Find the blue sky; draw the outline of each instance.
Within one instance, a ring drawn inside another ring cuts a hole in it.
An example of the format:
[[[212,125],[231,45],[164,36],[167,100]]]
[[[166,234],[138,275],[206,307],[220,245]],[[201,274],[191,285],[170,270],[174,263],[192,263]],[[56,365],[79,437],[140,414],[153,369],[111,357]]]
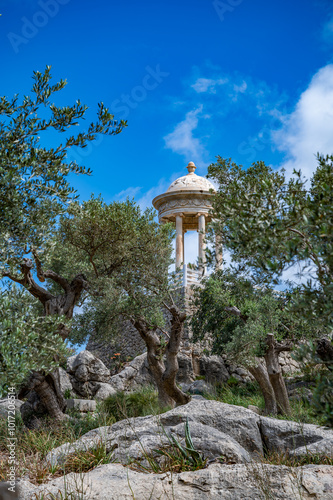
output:
[[[26,94],[30,91],[32,70],[41,70],[51,64],[54,80],[66,77],[69,86],[57,96],[57,104],[67,105],[79,98],[90,107],[88,124],[96,109],[97,102],[102,101],[113,110],[116,118],[128,119],[128,127],[119,136],[103,138],[83,152],[73,152],[73,157],[94,171],[92,177],[76,177],[71,180],[83,199],[100,192],[107,202],[133,195],[142,206],[149,205],[153,197],[166,190],[173,179],[186,173],[185,167],[191,159],[198,167],[197,173],[204,175],[216,156],[231,157],[246,167],[254,161],[263,160],[277,168],[284,166],[290,174],[296,166],[309,176],[315,167],[314,153],[333,153],[333,1],[297,0],[208,0],[149,0],[117,2],[110,0],[1,0],[0,5],[0,45],[2,60],[0,95]]]

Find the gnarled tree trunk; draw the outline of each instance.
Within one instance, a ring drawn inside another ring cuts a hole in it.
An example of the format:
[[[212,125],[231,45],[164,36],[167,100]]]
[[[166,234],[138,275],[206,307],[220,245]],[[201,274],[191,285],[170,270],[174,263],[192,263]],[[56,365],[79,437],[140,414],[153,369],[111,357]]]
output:
[[[166,348],[166,368],[162,377],[162,381],[165,392],[175,401],[177,405],[182,405],[187,403],[190,401],[191,397],[184,393],[176,384],[176,378],[179,367],[177,357],[179,350],[186,316],[185,312],[182,312],[174,303],[169,309],[170,313],[172,314],[170,338]]]
[[[32,276],[33,260],[25,258],[21,266],[22,274],[21,278],[7,273],[3,275],[25,287],[27,291],[40,301],[43,306],[45,316],[56,315],[67,319],[71,319],[73,314],[74,308],[80,297],[83,289],[87,287],[86,277],[82,274],[77,275],[71,282],[51,270],[43,271],[41,263],[36,252],[33,252],[38,278],[43,283],[47,278],[52,280],[62,287],[64,293],[59,295],[54,295],[47,290],[36,283]],[[66,407],[65,401],[61,394],[59,386],[57,381],[54,377],[46,376],[44,372],[33,372],[26,389],[35,390],[50,416],[56,420],[62,421],[65,417],[64,411]],[[69,333],[65,325],[60,325],[58,332],[64,341]]]
[[[142,318],[132,320],[132,323],[137,330],[147,346],[147,357],[150,369],[156,383],[158,391],[159,404],[163,407],[169,406],[174,407],[175,403],[178,405],[186,404],[190,401],[191,397],[184,393],[176,384],[176,376],[179,368],[177,359],[183,330],[183,325],[186,318],[186,314],[180,311],[177,306],[173,305],[169,309],[172,316],[171,321],[171,331],[169,340],[166,347],[162,346],[160,338],[155,331],[148,326],[146,321]],[[163,357],[165,352],[165,363]]]
[[[133,326],[135,327],[147,346],[147,358],[150,370],[157,386],[159,403],[161,407],[174,406],[173,398],[165,391],[162,380],[163,374],[165,370],[165,367],[163,359],[163,350],[160,339],[155,330],[150,329],[145,320],[143,318],[139,319],[136,319],[132,321]]]
[[[317,343],[316,352],[328,369],[333,370],[333,344],[328,339],[324,338],[323,338],[317,341]]]
[[[274,340],[274,334],[268,334],[266,339],[267,349],[265,356],[265,360],[269,379],[274,390],[276,400],[279,413],[289,415],[291,414],[291,410],[287,391],[278,357],[280,352],[285,351],[290,351],[291,349],[288,344],[280,344]]]
[[[272,386],[266,369],[264,365],[258,360],[258,364],[254,366],[249,366],[248,369],[258,383],[264,398],[265,406],[265,413],[268,415],[277,415],[277,407],[275,395],[274,390]]]

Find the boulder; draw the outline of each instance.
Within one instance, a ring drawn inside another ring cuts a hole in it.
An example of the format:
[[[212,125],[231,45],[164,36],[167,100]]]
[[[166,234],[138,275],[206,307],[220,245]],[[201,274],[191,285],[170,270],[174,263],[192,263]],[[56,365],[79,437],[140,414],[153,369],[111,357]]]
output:
[[[110,396],[114,395],[117,392],[115,388],[111,385],[107,383],[100,383],[99,386],[99,388],[95,394],[94,398],[98,401],[101,401],[106,399]]]
[[[190,383],[194,381],[195,379],[192,362],[192,358],[184,353],[180,352],[177,356],[178,366],[179,364],[179,369],[177,375],[177,383]]]
[[[133,391],[147,385],[156,385],[150,371],[147,357],[147,353],[143,353],[132,360],[122,371],[117,374],[112,376],[108,381],[117,391],[123,391],[128,392]],[[183,353],[179,353],[177,357],[179,367],[179,371],[177,375],[177,382],[181,384],[189,384],[193,382],[195,378],[193,371],[193,368],[191,358]]]
[[[109,382],[110,376],[110,372],[103,363],[102,361],[97,358],[88,351],[81,351],[79,354],[69,357],[67,361],[67,371],[69,375],[70,383],[76,393],[86,398],[94,397],[101,387],[101,384]]]
[[[146,353],[144,353],[132,360],[122,371],[108,379],[108,383],[117,391],[123,391],[127,392],[135,390],[145,385],[154,384],[154,382],[149,370],[149,367]]]
[[[289,468],[284,466],[264,465],[251,466],[242,464],[228,465],[215,463],[204,469],[179,473],[168,474],[148,474],[137,472],[120,464],[110,463],[98,467],[86,474],[68,474],[65,481],[63,477],[57,478],[44,485],[38,486],[33,485],[27,481],[20,481],[18,484],[21,500],[46,497],[59,498],[71,497],[86,498],[90,500],[128,500],[167,499],[171,498],[175,500],[254,500],[268,498],[279,500],[295,500],[299,498],[306,500],[331,500],[333,492],[333,466],[321,465],[317,466],[307,465],[301,468]]]
[[[333,458],[333,430],[311,424],[306,424],[266,417],[260,417],[260,429],[264,446],[271,451],[281,450],[297,456],[305,455],[308,453],[323,453]]]
[[[223,358],[220,356],[215,355],[209,356],[203,356],[199,359],[200,369],[200,375],[205,376],[206,380],[213,383],[222,382],[226,382],[230,376],[228,371],[225,366]]]
[[[210,394],[214,393],[214,388],[210,383],[206,382],[203,380],[196,380],[188,386],[187,390],[190,394],[199,395]]]
[[[261,414],[260,408],[254,405],[248,405],[248,409],[259,415]]]
[[[70,379],[70,377],[66,371],[61,367],[60,367],[53,371],[53,377],[57,380],[61,393],[64,395],[66,391],[70,391],[70,392],[73,396],[73,388]]]
[[[96,409],[96,401],[92,400],[74,399],[69,399],[66,401],[67,405],[67,409],[74,409],[80,411],[81,413],[94,412]]]
[[[152,416],[133,418],[118,422],[109,427],[107,426],[92,430],[72,444],[67,443],[51,451],[46,458],[49,463],[62,463],[65,456],[78,450],[94,448],[102,439],[108,451],[114,450],[114,458],[122,463],[127,463],[128,459],[144,460],[146,454],[157,455],[154,450],[170,445],[169,437],[172,433],[183,443],[184,424],[188,420],[195,448],[207,458],[212,459],[221,456],[225,456],[227,460],[244,463],[253,457],[263,453],[262,443],[258,425],[260,417],[247,409],[214,401],[204,400],[196,400],[157,416]]]
[[[110,371],[106,367],[103,362],[88,351],[81,351],[79,354],[69,357],[67,361],[67,372],[73,375],[78,381],[83,382],[93,381],[102,382],[107,382],[110,377]]]

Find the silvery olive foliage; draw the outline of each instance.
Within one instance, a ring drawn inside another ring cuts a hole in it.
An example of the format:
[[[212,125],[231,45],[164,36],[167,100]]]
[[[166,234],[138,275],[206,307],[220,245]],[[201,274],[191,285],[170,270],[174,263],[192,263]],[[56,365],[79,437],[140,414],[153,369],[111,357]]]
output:
[[[209,176],[217,182],[219,187],[213,201],[213,207],[215,219],[214,229],[221,236],[225,247],[229,249],[233,260],[237,265],[251,270],[253,276],[260,282],[277,283],[281,277],[283,272],[298,263],[301,275],[308,280],[297,289],[297,299],[294,303],[294,310],[322,325],[323,329],[333,327],[333,170],[333,156],[317,156],[318,166],[311,180],[304,178],[301,172],[294,172],[293,178],[287,179],[283,170],[276,171],[262,162],[255,163],[247,169],[229,160],[218,157],[217,162],[209,167]]]
[[[263,162],[254,163],[247,169],[229,160],[218,157],[217,162],[209,166],[209,175],[219,186],[213,201],[213,209],[215,220],[212,226],[230,252],[233,266],[239,276],[242,271],[251,275],[251,279],[262,288],[264,285],[273,286],[281,282],[284,272],[297,266],[298,272],[303,279],[301,284],[289,283],[289,302],[285,304],[284,312],[295,324],[299,323],[298,332],[303,338],[332,339],[333,321],[333,155],[324,156],[317,154],[318,166],[311,179],[306,179],[300,171],[294,171],[292,178],[287,178],[283,170],[274,170]],[[320,373],[314,396],[314,408],[332,426],[332,371],[327,368]],[[298,359],[305,359],[312,352],[306,347],[298,353]],[[328,341],[328,352],[332,352],[332,343]]]
[[[38,309],[32,297],[22,289],[13,285],[2,290],[0,294],[0,397],[4,397],[7,392],[8,387],[15,387],[17,391],[31,370],[50,372],[55,368],[70,354],[67,346],[61,337],[56,332],[60,323],[64,323],[64,319],[56,316],[43,316],[42,311]]]
[[[117,122],[102,102],[98,104],[97,120],[89,124],[87,129],[81,130],[88,107],[77,100],[72,106],[56,106],[52,100],[59,97],[54,95],[66,87],[67,82],[63,80],[51,85],[51,67],[47,66],[44,72],[34,71],[33,76],[33,84],[30,96],[25,95],[20,99],[18,93],[12,98],[0,97],[0,198],[1,266],[11,266],[22,258],[32,246],[40,247],[50,231],[58,215],[66,210],[69,202],[75,198],[75,190],[69,183],[68,177],[70,173],[90,175],[91,171],[73,161],[67,162],[67,154],[71,147],[83,148],[99,134],[113,135],[120,133],[127,123],[123,121]],[[78,131],[74,134],[71,129],[78,126]]]
[[[1,386],[3,391],[10,378],[10,385],[18,383],[32,370],[50,371],[57,365],[55,354],[61,355],[66,352],[65,344],[58,334],[60,326],[66,324],[65,318],[48,317],[47,310],[53,300],[53,310],[50,314],[56,316],[57,309],[68,311],[67,317],[70,318],[74,304],[66,306],[64,297],[69,300],[76,282],[80,280],[85,287],[84,275],[74,277],[70,271],[66,276],[68,281],[51,270],[44,272],[43,259],[52,249],[52,236],[59,225],[59,218],[76,198],[75,190],[69,183],[69,174],[90,174],[89,170],[73,161],[68,161],[67,154],[71,148],[84,148],[100,134],[113,135],[120,133],[127,124],[123,121],[117,122],[102,102],[98,104],[97,119],[82,128],[89,108],[78,100],[74,104],[67,106],[56,105],[57,95],[68,83],[64,80],[51,84],[51,67],[47,66],[44,72],[34,71],[31,95],[8,97],[0,97],[0,270],[2,276],[0,357],[1,371]],[[43,304],[45,310],[37,314],[27,298],[28,292]],[[52,297],[51,291],[53,282],[60,284],[67,290]],[[6,289],[9,280],[20,283],[27,293],[14,287]],[[41,282],[46,282],[41,287],[38,283],[37,276]],[[77,301],[78,293],[72,300]],[[74,126],[77,132],[72,132]]]
[[[49,266],[62,272],[67,268],[74,270],[83,269],[89,283],[89,288],[80,313],[74,320],[70,339],[78,343],[83,343],[91,333],[97,332],[100,337],[109,338],[122,324],[121,318],[133,319],[144,316],[151,325],[163,325],[162,305],[164,300],[168,302],[171,283],[168,269],[172,261],[172,241],[174,230],[169,224],[161,225],[156,222],[154,209],[141,210],[134,200],[129,200],[107,204],[99,197],[92,196],[89,200],[81,204],[73,203],[68,213],[61,217],[58,231],[54,237],[55,245],[47,261]]]
[[[216,354],[228,354],[229,359],[233,359],[245,366],[255,365],[255,358],[264,356],[267,348],[266,337],[269,333],[274,333],[276,341],[291,340],[295,342],[304,336],[312,339],[320,333],[315,324],[311,324],[305,319],[290,314],[289,310],[293,301],[293,294],[288,290],[283,293],[279,293],[269,286],[256,286],[251,275],[242,275],[230,269],[225,269],[212,274],[203,281],[203,285],[195,290],[194,300],[195,312],[191,320],[192,327],[195,341],[204,339],[206,334],[210,334],[212,339],[212,352]]]

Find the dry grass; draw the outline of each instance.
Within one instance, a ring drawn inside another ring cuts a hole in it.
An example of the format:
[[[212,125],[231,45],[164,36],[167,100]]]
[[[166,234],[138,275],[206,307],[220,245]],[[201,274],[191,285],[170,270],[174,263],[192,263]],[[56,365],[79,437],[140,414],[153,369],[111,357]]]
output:
[[[95,418],[89,417],[77,417],[74,419],[59,423],[51,422],[46,419],[41,427],[37,430],[29,430],[24,427],[19,416],[16,421],[16,458],[17,462],[16,477],[24,477],[34,484],[41,484],[55,477],[58,477],[64,474],[64,469],[59,467],[53,467],[45,462],[45,456],[53,449],[67,442],[71,443],[90,430],[97,427],[114,424],[114,419],[105,417],[105,415],[99,415]],[[0,443],[0,481],[6,481],[8,476],[10,466],[8,462],[9,454],[6,444],[7,433],[6,420],[0,418],[0,433],[4,438]],[[71,467],[72,465],[75,473],[79,468],[79,459],[76,464],[69,462],[65,472],[72,472]],[[102,458],[102,452],[101,447],[97,447],[95,457],[96,466]],[[82,456],[82,467],[86,468],[88,463],[93,463],[92,457]]]
[[[308,452],[304,455],[300,457],[295,456],[291,455],[287,452],[277,451],[268,452],[265,456],[261,457],[261,462],[265,464],[278,465],[282,465],[290,467],[298,467],[310,464],[317,465],[333,465],[333,458],[323,454],[316,454]]]

